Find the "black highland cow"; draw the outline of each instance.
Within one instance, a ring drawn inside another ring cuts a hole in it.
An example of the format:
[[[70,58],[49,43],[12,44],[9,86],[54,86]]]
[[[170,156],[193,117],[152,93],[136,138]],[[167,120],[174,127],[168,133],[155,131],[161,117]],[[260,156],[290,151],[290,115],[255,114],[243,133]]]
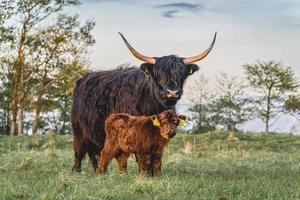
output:
[[[96,170],[97,166],[97,156],[102,149],[105,141],[104,124],[107,117],[112,113],[128,113],[134,115],[144,115],[148,116],[158,114],[168,109],[175,109],[175,105],[182,94],[183,85],[187,77],[199,69],[199,67],[193,63],[202,59],[208,55],[214,44],[216,37],[216,32],[210,47],[205,51],[199,55],[188,58],[181,58],[173,55],[155,58],[144,56],[133,49],[121,33],[120,34],[126,45],[135,57],[145,62],[139,68],[135,67],[120,67],[114,70],[102,71],[89,73],[77,81],[75,90],[71,116],[72,127],[74,136],[75,163],[72,170],[81,171],[81,162],[85,154],[88,153],[94,169]],[[148,169],[151,175],[152,170]]]

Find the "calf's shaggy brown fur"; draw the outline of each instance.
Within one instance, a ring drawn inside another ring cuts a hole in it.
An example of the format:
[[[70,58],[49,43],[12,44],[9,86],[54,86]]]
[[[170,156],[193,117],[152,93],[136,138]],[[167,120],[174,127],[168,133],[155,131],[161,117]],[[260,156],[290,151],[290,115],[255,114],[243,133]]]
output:
[[[101,174],[105,173],[110,162],[114,157],[117,161],[120,172],[125,173],[127,170],[127,160],[130,154],[132,153],[136,154],[140,173],[145,174],[148,168],[153,169],[153,174],[150,175],[158,176],[160,174],[162,157],[164,148],[175,135],[177,126],[187,118],[181,115],[181,116],[176,115],[175,111],[171,110],[167,110],[157,115],[149,116],[134,116],[122,113],[120,114],[111,114],[105,122],[105,130],[106,138],[103,150],[101,151],[98,162],[98,169]]]

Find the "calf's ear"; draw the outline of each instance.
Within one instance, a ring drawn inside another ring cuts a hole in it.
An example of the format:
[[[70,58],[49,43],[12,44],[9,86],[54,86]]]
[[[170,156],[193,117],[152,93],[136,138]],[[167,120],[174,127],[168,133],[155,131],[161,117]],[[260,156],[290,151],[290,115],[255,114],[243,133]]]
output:
[[[154,126],[160,127],[160,125],[161,125],[159,120],[158,119],[156,115],[155,115],[151,117],[152,122]]]
[[[186,116],[184,115],[180,115],[178,116],[179,118],[180,119],[185,121],[186,120]]]
[[[191,75],[198,70],[199,70],[199,66],[195,64],[187,64],[186,66],[188,73],[188,75]]]
[[[186,116],[182,115],[177,116],[179,117],[179,122],[178,126],[184,126],[184,125],[186,121]]]
[[[140,68],[145,74],[149,74],[153,72],[152,71],[154,65],[152,64],[146,63],[142,63],[144,64],[141,64]]]

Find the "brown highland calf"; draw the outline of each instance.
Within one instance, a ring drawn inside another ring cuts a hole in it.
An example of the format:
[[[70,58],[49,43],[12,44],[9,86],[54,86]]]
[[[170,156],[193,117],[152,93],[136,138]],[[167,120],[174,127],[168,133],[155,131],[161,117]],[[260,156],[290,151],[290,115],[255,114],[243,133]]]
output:
[[[100,174],[105,173],[110,162],[114,158],[116,159],[121,173],[126,173],[127,169],[127,160],[130,154],[132,153],[136,154],[140,173],[145,174],[148,168],[152,168],[154,174],[149,174],[156,176],[160,175],[162,154],[163,154],[163,150],[170,140],[172,138],[176,135],[176,129],[178,125],[182,125],[187,117],[182,115],[178,116],[173,110],[167,110],[157,115],[149,116],[134,116],[122,113],[118,114],[111,114],[105,122],[105,131],[106,137],[104,147],[100,154],[98,162],[98,169]]]

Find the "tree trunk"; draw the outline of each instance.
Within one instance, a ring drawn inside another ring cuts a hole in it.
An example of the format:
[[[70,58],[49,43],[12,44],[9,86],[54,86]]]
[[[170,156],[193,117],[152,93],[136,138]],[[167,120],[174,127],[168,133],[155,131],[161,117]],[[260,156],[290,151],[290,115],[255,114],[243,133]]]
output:
[[[18,131],[18,135],[24,134],[23,133],[23,127],[24,111],[24,103],[25,93],[22,89],[20,96],[18,100],[18,106],[17,119]]]
[[[24,110],[24,106],[20,105],[19,106],[17,118],[18,130],[18,135],[24,134],[23,133],[23,124]]]
[[[11,106],[12,113],[12,117],[11,124],[10,135],[17,135],[17,122],[18,104],[18,98],[20,86],[21,73],[21,69],[23,64],[23,54],[20,50],[19,52],[18,56],[18,60],[15,66],[16,71],[15,72],[13,85],[12,98],[12,108]]]
[[[6,116],[5,125],[5,132],[8,136],[10,133],[10,104],[8,101],[8,103],[5,110],[5,118]]]
[[[62,110],[62,116],[63,120],[62,133],[65,134],[67,130],[67,125],[66,127],[67,121],[69,121],[70,120],[67,114],[68,111],[66,109],[68,106],[68,94],[65,94],[64,97],[64,108]]]
[[[17,103],[17,93],[18,87],[15,81],[14,85],[12,97],[12,117],[11,124],[10,135],[16,135],[16,126],[17,112],[18,108]]]
[[[270,118],[266,117],[265,126],[265,132],[268,133],[269,133],[269,119]]]
[[[270,119],[271,105],[271,91],[272,87],[271,86],[268,90],[267,103],[267,107],[265,119],[265,132],[268,133],[269,133],[269,123]]]
[[[25,42],[26,32],[27,34],[26,24],[24,24],[20,36],[20,41],[18,45],[18,55],[17,60],[14,66],[14,70],[15,70],[12,95],[12,117],[11,126],[10,135],[16,135],[17,133],[17,124],[18,104],[18,98],[20,86],[21,76],[22,70],[24,63],[25,55],[23,51],[23,49]]]
[[[42,99],[40,93],[39,95],[36,103],[35,112],[35,117],[32,123],[32,134],[36,134],[38,130],[40,118],[40,114],[42,109],[42,105],[41,101]]]
[[[6,127],[6,134],[9,135],[10,133],[10,117],[8,112],[7,114],[6,118],[7,116]]]
[[[16,122],[17,114],[16,112],[13,112],[12,120],[11,123],[10,128],[11,126],[10,130],[10,134],[11,136],[16,135],[17,132],[16,131],[17,126]]]

